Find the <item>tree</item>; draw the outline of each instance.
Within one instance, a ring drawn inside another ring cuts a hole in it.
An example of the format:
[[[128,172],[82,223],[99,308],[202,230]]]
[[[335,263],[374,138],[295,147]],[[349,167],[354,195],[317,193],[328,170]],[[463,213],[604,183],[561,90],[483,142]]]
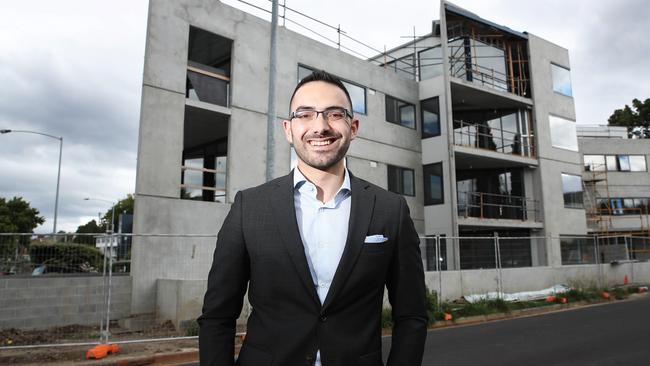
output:
[[[39,216],[39,211],[35,208],[30,207],[29,202],[23,200],[22,197],[14,197],[10,200],[0,197],[0,233],[33,233],[33,230],[39,225],[44,223],[45,219],[41,216]]]
[[[627,105],[622,109],[615,110],[608,120],[609,125],[627,127],[630,132],[633,127],[637,127],[641,126],[646,128],[650,127],[650,97],[643,102],[635,98],[632,102],[632,108]]]
[[[32,233],[37,226],[44,223],[45,219],[40,215],[37,209],[30,207],[29,202],[25,201],[20,197],[14,197],[10,200],[0,197],[0,233]],[[17,256],[19,251],[19,246],[26,247],[30,240],[29,236],[11,236],[7,237],[0,237],[0,259],[9,255]],[[0,268],[0,273],[6,270]]]
[[[119,216],[121,214],[133,214],[134,208],[134,198],[133,194],[128,194],[127,197],[119,201],[110,209],[102,216],[101,225],[101,230],[104,231],[106,230],[106,225],[110,223],[112,215],[112,209],[116,210],[115,211],[114,220],[114,227],[117,232],[117,228],[118,230]]]
[[[83,225],[78,226],[76,233],[101,233],[102,231],[101,227],[96,223],[98,222],[94,219]]]

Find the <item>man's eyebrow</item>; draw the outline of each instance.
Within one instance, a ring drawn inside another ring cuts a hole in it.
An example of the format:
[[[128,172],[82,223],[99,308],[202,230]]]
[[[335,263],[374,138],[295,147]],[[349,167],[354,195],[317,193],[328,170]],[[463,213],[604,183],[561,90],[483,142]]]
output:
[[[317,109],[313,106],[300,106],[296,108],[296,111],[305,110],[313,110]]]

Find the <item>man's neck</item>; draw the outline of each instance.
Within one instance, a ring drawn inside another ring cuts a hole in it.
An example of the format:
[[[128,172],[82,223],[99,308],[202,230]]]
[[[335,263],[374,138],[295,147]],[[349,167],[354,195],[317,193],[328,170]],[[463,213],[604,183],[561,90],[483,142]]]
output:
[[[342,160],[335,165],[326,170],[321,170],[310,166],[300,161],[298,163],[298,168],[306,179],[316,186],[317,190],[317,199],[322,202],[325,203],[331,200],[336,194],[342,185],[345,177],[345,168]]]

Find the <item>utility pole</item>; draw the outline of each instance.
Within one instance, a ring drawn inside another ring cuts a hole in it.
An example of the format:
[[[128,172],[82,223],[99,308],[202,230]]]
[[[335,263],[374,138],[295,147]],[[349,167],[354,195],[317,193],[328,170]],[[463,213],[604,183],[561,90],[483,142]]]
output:
[[[278,0],[272,0],[272,19],[271,26],[270,49],[269,74],[268,110],[267,121],[267,143],[266,166],[266,181],[270,181],[273,177],[275,162],[274,156],[275,150],[275,142],[274,133],[276,121],[276,96],[275,92],[276,86],[276,72],[277,50],[277,38],[278,16]]]

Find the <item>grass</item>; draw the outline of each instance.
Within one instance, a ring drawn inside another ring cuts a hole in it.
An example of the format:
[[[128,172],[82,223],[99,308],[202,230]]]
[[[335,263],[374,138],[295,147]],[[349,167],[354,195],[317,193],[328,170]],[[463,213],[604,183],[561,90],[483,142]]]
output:
[[[547,306],[556,304],[558,302],[548,302],[544,300],[511,302],[507,302],[501,299],[489,300],[484,300],[473,303],[461,301],[443,302],[439,308],[437,293],[427,289],[426,296],[427,313],[429,318],[429,326],[438,321],[443,321],[446,313],[451,315],[453,319],[457,319],[467,317],[500,313],[507,314],[515,310],[519,310]],[[566,298],[568,303],[579,302],[597,302],[603,300],[603,292],[608,292],[611,298],[619,300],[627,298],[630,294],[638,292],[638,287],[616,287],[609,289],[599,288],[594,285],[589,286],[573,288],[567,292],[555,294],[557,299]],[[392,328],[393,322],[390,308],[383,308],[382,313],[381,322],[382,328]]]

